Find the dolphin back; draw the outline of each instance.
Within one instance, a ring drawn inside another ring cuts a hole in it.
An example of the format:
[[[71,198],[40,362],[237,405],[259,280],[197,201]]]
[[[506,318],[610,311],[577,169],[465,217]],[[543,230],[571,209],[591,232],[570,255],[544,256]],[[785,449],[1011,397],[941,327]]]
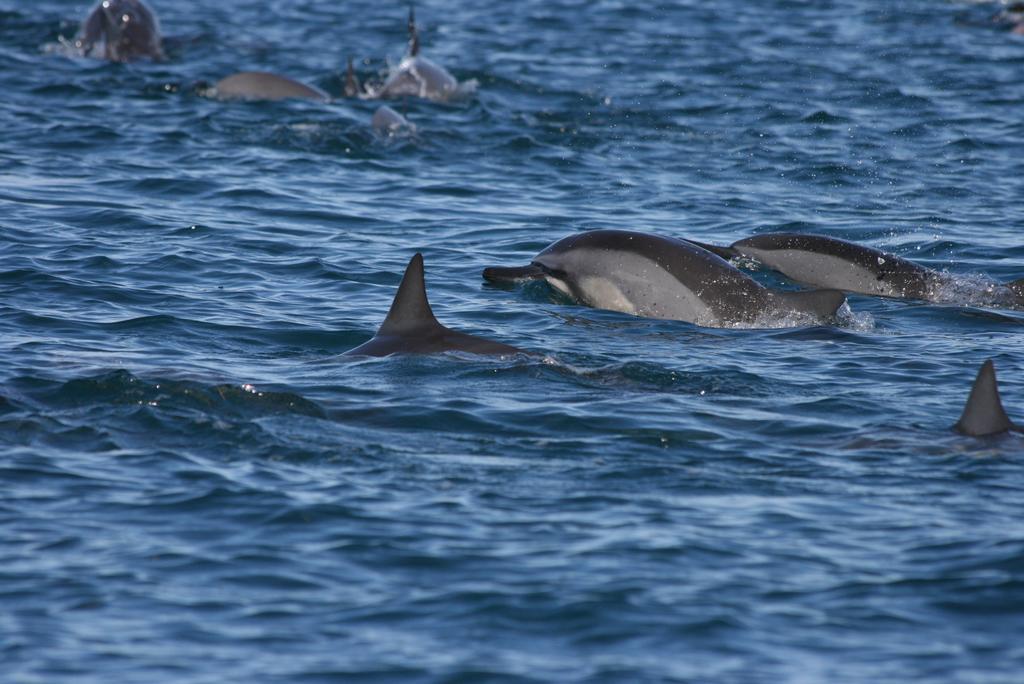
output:
[[[984,362],[975,380],[963,412],[954,429],[963,434],[971,436],[982,436],[999,434],[1016,428],[1007,415],[1002,405],[993,363],[991,359]]]
[[[394,133],[403,130],[413,131],[415,127],[403,116],[387,105],[381,105],[372,116],[371,123],[373,129],[380,133],[385,134]]]
[[[736,249],[732,247],[715,245],[699,242],[694,240],[686,239],[685,241],[691,244],[706,250],[718,256],[723,259],[728,260],[741,256],[741,253]]]
[[[219,81],[215,87],[217,97],[221,99],[252,100],[279,100],[291,98],[308,99],[324,101],[330,99],[324,91],[283,76],[266,72],[246,71],[233,74]]]

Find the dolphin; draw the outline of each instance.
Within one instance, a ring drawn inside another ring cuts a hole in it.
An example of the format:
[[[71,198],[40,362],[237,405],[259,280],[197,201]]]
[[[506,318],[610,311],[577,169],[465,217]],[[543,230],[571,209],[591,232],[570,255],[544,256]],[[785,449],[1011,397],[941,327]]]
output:
[[[437,101],[445,101],[459,93],[459,83],[445,68],[419,54],[420,46],[413,9],[410,8],[408,27],[410,38],[407,53],[397,67],[391,71],[384,83],[376,88],[368,87],[366,91],[368,98],[397,98],[405,96],[412,96]]]
[[[387,105],[383,105],[377,109],[372,118],[372,127],[379,133],[386,135],[403,131],[415,132],[415,125],[410,122],[403,116]]]
[[[358,97],[363,91],[354,69],[352,57],[350,56],[347,61],[346,79],[344,89],[345,96],[350,97]]]
[[[1024,3],[1019,2],[1015,2],[1008,5],[1005,9],[998,12],[991,17],[991,21],[1001,25],[1009,29],[1011,33],[1018,34],[1024,34]]]
[[[217,82],[214,87],[214,95],[220,99],[269,100],[280,100],[290,98],[297,98],[315,100],[325,102],[330,99],[327,93],[318,88],[304,84],[286,77],[267,72],[251,71],[243,71],[226,77]]]
[[[94,56],[118,62],[127,62],[146,57],[156,60],[165,60],[157,17],[142,0],[100,0],[83,22],[72,46],[84,56]]]
[[[423,257],[417,252],[409,263],[387,316],[374,337],[367,342],[345,353],[346,355],[383,356],[398,353],[426,354],[448,351],[458,351],[488,355],[510,355],[527,353],[522,350],[494,341],[449,329],[437,321],[428,302],[425,287]]]
[[[814,287],[834,288],[849,292],[895,298],[917,299],[929,301],[949,301],[957,298],[955,278],[886,252],[843,240],[815,234],[785,233],[769,233],[742,239],[725,248],[693,242],[727,259],[741,256],[754,259],[797,282]],[[1024,278],[975,292],[971,298],[990,305],[1024,309]]]
[[[1024,428],[1014,425],[1007,415],[1002,405],[992,360],[987,360],[982,365],[977,375],[961,417],[953,427],[959,433],[970,436],[987,436],[1000,434],[1011,431],[1024,433]]]
[[[646,317],[680,320],[712,327],[770,325],[769,319],[792,315],[819,321],[833,317],[846,298],[835,289],[789,292],[765,288],[720,257],[687,241],[643,233],[618,230],[595,230],[572,235],[557,241],[542,251],[525,267],[488,267],[483,272],[484,279],[493,282],[512,282],[530,279],[544,279],[556,289],[586,305]]]

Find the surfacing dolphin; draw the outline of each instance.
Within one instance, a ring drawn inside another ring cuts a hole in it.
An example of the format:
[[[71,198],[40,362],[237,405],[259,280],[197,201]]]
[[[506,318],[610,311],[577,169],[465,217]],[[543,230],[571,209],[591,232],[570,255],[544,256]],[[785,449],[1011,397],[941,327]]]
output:
[[[415,133],[416,127],[403,116],[387,105],[383,105],[377,109],[372,118],[371,123],[375,131],[382,135],[394,135],[404,131],[411,133]]]
[[[165,60],[157,17],[142,0],[100,0],[82,24],[72,47],[84,56],[100,58],[118,62],[127,62],[142,58]]]
[[[398,66],[393,69],[381,86],[377,87],[366,86],[365,96],[371,98],[396,98],[411,96],[437,101],[446,101],[461,94],[463,90],[457,80],[443,67],[419,54],[420,46],[413,9],[410,8],[408,26],[410,37],[407,53]],[[350,65],[346,88],[347,93],[355,82],[355,91],[360,92]]]
[[[319,88],[307,85],[286,77],[267,72],[245,71],[227,76],[216,83],[211,94],[219,99],[264,100],[280,100],[292,98],[308,99],[325,102],[330,99],[328,94]]]
[[[646,317],[680,320],[711,327],[752,327],[773,326],[792,317],[799,319],[795,324],[824,321],[833,317],[846,299],[837,289],[790,292],[767,289],[718,256],[687,241],[644,233],[616,230],[596,230],[572,235],[554,243],[541,252],[526,267],[488,267],[482,277],[491,282],[512,282],[529,279],[543,279],[558,290],[586,305]]]
[[[488,355],[510,355],[527,353],[514,347],[450,329],[440,324],[434,316],[426,296],[422,254],[418,253],[413,256],[408,265],[388,314],[374,337],[367,342],[345,353],[346,355],[383,356],[398,353],[426,354],[448,351],[458,351]]]
[[[815,234],[787,233],[769,233],[742,239],[725,248],[694,242],[726,259],[741,256],[754,259],[797,282],[814,287],[834,288],[854,293],[940,302],[953,302],[967,300],[971,303],[1020,309],[1024,307],[1024,279],[1002,284],[965,288],[963,283],[950,275],[938,272],[892,254],[844,240]]]
[[[987,359],[981,367],[973,385],[962,415],[953,427],[956,431],[969,436],[990,436],[1012,431],[1024,433],[1024,429],[1013,424],[1004,410],[999,393],[993,361]]]

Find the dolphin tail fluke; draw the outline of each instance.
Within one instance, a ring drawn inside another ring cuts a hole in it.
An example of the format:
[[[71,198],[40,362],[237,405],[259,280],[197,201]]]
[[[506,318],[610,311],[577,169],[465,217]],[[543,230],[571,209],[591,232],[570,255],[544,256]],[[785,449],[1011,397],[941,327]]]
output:
[[[781,310],[809,314],[816,318],[823,319],[834,317],[839,309],[845,302],[845,296],[842,291],[831,289],[820,289],[816,290],[805,290],[788,292],[776,291],[774,295],[779,303]]]
[[[408,55],[412,57],[417,55],[419,51],[419,41],[418,34],[415,22],[414,7],[410,5],[408,24],[409,38],[409,42]]]
[[[739,251],[731,247],[713,245],[692,240],[687,239],[684,241],[706,250],[726,260],[728,260],[740,256]]]
[[[417,252],[410,260],[388,314],[379,330],[378,335],[400,334],[425,328],[442,327],[435,317],[428,302],[425,286],[423,256]]]
[[[973,385],[962,415],[953,428],[957,431],[968,436],[982,436],[1002,433],[1015,428],[1002,406],[992,360],[986,360],[980,369]]]
[[[488,267],[484,269],[482,275],[484,279],[490,282],[503,283],[512,283],[526,280],[539,279],[544,277],[545,273],[538,265],[530,264],[531,265],[520,267]]]
[[[352,57],[348,57],[346,76],[344,91],[345,95],[349,97],[357,97],[361,92],[361,87],[358,78],[355,73]]]

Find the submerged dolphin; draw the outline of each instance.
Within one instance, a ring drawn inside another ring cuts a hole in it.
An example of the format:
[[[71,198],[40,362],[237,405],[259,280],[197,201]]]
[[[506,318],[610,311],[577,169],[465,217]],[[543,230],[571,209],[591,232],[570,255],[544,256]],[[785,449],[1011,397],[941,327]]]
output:
[[[157,17],[142,0],[100,0],[82,24],[73,45],[82,55],[102,58],[119,62],[126,62],[146,57],[156,60],[166,59],[161,44],[161,36]]]
[[[506,282],[527,279],[542,279],[579,302],[595,307],[647,317],[682,320],[706,326],[761,325],[770,323],[770,319],[794,314],[820,321],[833,317],[846,298],[837,289],[790,292],[767,289],[720,257],[687,241],[643,233],[615,230],[595,230],[566,237],[554,243],[537,255],[529,266],[521,267],[491,267],[484,270],[483,277],[489,281]]]
[[[415,125],[410,122],[403,116],[387,105],[383,105],[377,109],[372,118],[371,122],[373,127],[378,133],[386,135],[397,133],[401,131],[415,132]]]
[[[1024,432],[1024,429],[1014,425],[1007,415],[1001,403],[993,362],[987,359],[982,366],[976,378],[963,412],[959,420],[953,427],[957,431],[968,436],[986,436],[1000,434],[1010,431]]]
[[[741,256],[754,259],[796,281],[814,287],[836,288],[848,292],[889,297],[941,301],[955,300],[957,284],[954,278],[889,253],[843,240],[814,234],[786,233],[769,233],[746,238],[724,248],[694,242],[726,259]],[[1024,279],[969,293],[969,298],[986,304],[1024,309]]]
[[[459,83],[445,68],[419,54],[420,45],[413,11],[410,7],[408,26],[410,37],[408,50],[406,55],[399,64],[388,76],[384,83],[378,87],[367,87],[366,96],[373,98],[397,98],[405,96],[411,96],[438,101],[447,100],[460,93]],[[355,91],[360,91],[350,68],[346,88],[347,93],[356,82]]]
[[[220,99],[269,100],[279,100],[291,98],[298,98],[325,101],[329,100],[328,94],[321,89],[301,83],[286,77],[266,72],[247,71],[233,74],[220,80],[214,87],[214,95]]]
[[[384,356],[396,353],[434,353],[446,351],[458,351],[491,355],[512,355],[526,352],[511,346],[452,330],[439,323],[433,315],[426,295],[422,254],[416,253],[410,261],[388,314],[375,336],[366,343],[348,351],[345,355]]]

